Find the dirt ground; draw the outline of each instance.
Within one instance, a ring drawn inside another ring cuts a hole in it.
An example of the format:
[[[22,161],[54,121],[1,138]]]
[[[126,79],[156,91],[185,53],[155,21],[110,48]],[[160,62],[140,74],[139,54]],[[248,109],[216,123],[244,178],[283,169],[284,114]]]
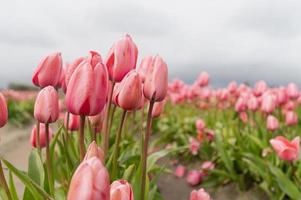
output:
[[[10,125],[8,125],[1,129],[0,130],[0,154],[15,165],[18,169],[25,170],[27,169],[27,160],[31,147],[29,140],[30,130],[31,132],[32,124],[24,127],[17,127]],[[163,196],[167,200],[187,200],[191,191],[199,188],[191,188],[185,181],[185,179],[179,179],[175,177],[171,174],[162,174],[158,181],[158,185]],[[244,193],[239,192],[234,185],[231,185],[215,190],[210,190],[211,196],[216,200],[263,200],[267,198],[261,193],[257,191],[252,190]],[[17,178],[15,178],[15,183],[16,183],[18,192],[21,196],[23,192],[23,186]]]

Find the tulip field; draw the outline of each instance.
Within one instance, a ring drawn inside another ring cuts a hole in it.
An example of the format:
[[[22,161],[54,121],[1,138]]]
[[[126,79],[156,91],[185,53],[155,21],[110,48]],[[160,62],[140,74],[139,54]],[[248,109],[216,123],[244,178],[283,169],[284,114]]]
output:
[[[224,88],[213,88],[210,83],[215,80],[203,68],[191,84],[178,79],[171,80],[168,75],[168,60],[164,60],[164,55],[149,56],[142,58],[138,58],[138,49],[134,41],[128,34],[114,43],[104,59],[97,51],[92,51],[67,63],[63,58],[63,53],[52,53],[41,59],[32,76],[32,82],[36,87],[36,91],[22,91],[6,90],[0,91],[0,128],[10,123],[16,126],[33,123],[28,142],[32,150],[28,155],[28,169],[24,171],[11,163],[12,158],[1,155],[0,168],[0,197],[4,200],[159,200],[201,200],[224,199],[216,191],[232,184],[241,195],[252,190],[261,195],[254,194],[250,199],[301,200],[301,167],[300,146],[301,126],[299,120],[301,113],[301,91],[295,83],[273,87],[264,81],[258,81],[253,85],[232,81]],[[173,189],[173,198],[162,191],[170,184],[161,185],[163,176],[172,177],[175,181],[183,181],[190,189],[185,194]],[[21,192],[15,183],[17,178],[23,185]]]

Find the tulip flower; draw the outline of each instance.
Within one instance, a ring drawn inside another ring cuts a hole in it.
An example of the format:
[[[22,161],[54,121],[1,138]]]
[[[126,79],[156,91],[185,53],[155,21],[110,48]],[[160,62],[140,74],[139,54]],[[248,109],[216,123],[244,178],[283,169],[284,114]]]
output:
[[[39,123],[40,129],[38,130],[40,130],[39,134],[40,140],[40,147],[42,148],[46,147],[46,137],[45,124],[41,123]],[[30,138],[30,142],[32,146],[32,147],[36,148],[37,146],[37,127],[38,126],[34,125],[33,129],[32,129]],[[50,128],[49,130],[49,141],[51,140],[53,133],[53,132]]]
[[[297,99],[299,96],[299,91],[298,86],[294,83],[289,83],[286,89],[288,97],[292,99]]]
[[[248,114],[245,112],[240,112],[239,115],[240,118],[243,123],[247,123],[249,119],[248,118]]]
[[[292,126],[298,124],[298,116],[296,112],[292,111],[287,111],[285,114],[285,122],[287,126]]]
[[[184,176],[186,169],[183,165],[178,165],[176,168],[174,173],[176,177],[181,178]]]
[[[85,59],[84,57],[81,57],[73,61],[73,63],[69,64],[66,68],[65,77],[65,81],[67,87],[72,75],[76,69]]]
[[[242,112],[246,110],[247,106],[247,102],[245,98],[241,97],[239,99],[238,97],[237,103],[236,101],[235,108],[236,112]]]
[[[152,58],[152,56],[148,56],[144,58],[143,58],[141,62],[140,66],[138,70],[138,72],[140,76],[143,83],[144,83],[144,82],[146,78],[146,74],[149,67],[151,67],[152,63],[153,56]]]
[[[33,84],[37,86],[42,88],[47,86],[51,86],[55,87],[59,86],[60,82],[62,67],[62,62],[61,53],[54,53],[49,55],[42,59],[42,60],[39,64],[34,73],[32,79]]]
[[[268,92],[266,93],[261,97],[263,97],[262,99],[261,106],[261,110],[266,113],[271,113],[275,110],[276,106],[276,97],[272,94]]]
[[[67,128],[68,126],[68,130],[74,131],[79,129],[80,125],[80,116],[78,115],[76,115],[69,113],[69,121],[67,126],[67,121],[68,113],[66,113],[64,120],[64,124]]]
[[[5,98],[1,92],[0,95],[0,128],[1,128],[7,123],[8,119],[8,113],[7,104]]]
[[[131,185],[125,180],[116,180],[118,181],[114,181],[111,185],[110,192],[110,200],[134,200],[134,194]]]
[[[71,180],[67,197],[67,200],[110,200],[110,181],[108,172],[98,157],[95,156],[83,161],[78,167],[73,175]]]
[[[135,69],[138,55],[138,51],[137,47],[130,36],[130,35],[126,34],[125,36],[116,42],[114,44],[111,48],[105,61],[108,71],[110,80],[114,82],[120,82],[130,70]]]
[[[104,162],[104,154],[103,150],[99,147],[98,147],[96,142],[94,140],[89,146],[87,150],[87,152],[84,158],[84,160],[87,160],[93,157],[97,157],[100,161],[102,161],[103,164]]]
[[[191,137],[190,139],[189,137],[189,147],[190,151],[192,154],[193,155],[197,155],[198,153],[198,151],[200,147],[200,143],[195,139]]]
[[[205,127],[205,122],[201,119],[197,119],[195,123],[195,125],[198,131],[203,131]]]
[[[277,118],[272,115],[269,115],[267,118],[267,129],[271,131],[275,131],[275,130],[279,129],[279,123]]]
[[[62,69],[59,83],[58,87],[62,88],[63,92],[66,93],[66,84],[65,73],[66,73],[64,68],[62,66]]]
[[[168,71],[166,63],[163,60],[160,56],[155,56],[153,59],[151,66],[147,69],[145,82],[144,83],[143,89],[144,95],[148,100],[152,100],[154,97],[154,101],[163,101],[167,93],[168,81]]]
[[[256,82],[253,92],[255,96],[260,96],[266,92],[268,88],[267,84],[265,84],[267,83],[263,81],[259,81],[257,82]]]
[[[192,170],[188,172],[186,179],[187,183],[192,186],[195,186],[201,183],[202,179],[202,175],[203,177],[202,173],[196,170]]]
[[[237,88],[237,83],[234,81],[233,81],[229,83],[227,88],[230,93],[233,94],[236,92]]]
[[[257,98],[253,96],[251,96],[248,100],[247,106],[248,104],[248,109],[254,112],[258,109],[259,104]]]
[[[201,73],[197,79],[197,83],[200,87],[204,87],[208,85],[209,83],[209,76],[207,72],[201,72]]]
[[[291,141],[288,140],[282,136],[278,136],[275,138],[270,140],[270,142],[272,146],[276,152],[280,159],[288,161],[294,161],[298,159],[300,146],[300,137],[298,136],[296,137]]]
[[[34,116],[39,122],[44,123],[51,123],[56,122],[59,116],[59,105],[58,96],[57,92],[54,87],[50,86],[47,86],[40,91],[36,99],[34,107]]]
[[[189,200],[211,200],[211,198],[209,194],[202,188],[200,189],[197,191],[198,190],[194,190],[191,192]]]
[[[207,171],[211,170],[215,168],[215,164],[211,161],[206,161],[202,163],[201,168],[202,170]]]
[[[165,103],[165,101],[160,101],[162,102],[156,102],[154,105],[153,111],[152,114],[152,118],[156,118],[160,116],[163,111]]]

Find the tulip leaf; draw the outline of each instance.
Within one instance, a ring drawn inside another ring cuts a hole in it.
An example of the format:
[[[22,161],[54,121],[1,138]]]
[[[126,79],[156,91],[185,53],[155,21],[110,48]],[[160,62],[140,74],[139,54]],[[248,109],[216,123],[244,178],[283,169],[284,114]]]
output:
[[[0,187],[0,195],[1,199],[5,200],[9,200],[9,198],[8,198],[6,193],[3,187]]]
[[[12,173],[13,172],[9,171],[9,189],[13,200],[19,200],[15,186],[15,185]]]

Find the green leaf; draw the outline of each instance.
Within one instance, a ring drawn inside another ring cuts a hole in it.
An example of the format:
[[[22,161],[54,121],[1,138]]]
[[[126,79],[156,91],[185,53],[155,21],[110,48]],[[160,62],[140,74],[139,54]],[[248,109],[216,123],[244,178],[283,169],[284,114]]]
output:
[[[123,175],[123,179],[127,180],[131,180],[132,177],[135,170],[135,164],[130,165],[126,170],[125,170]]]
[[[15,186],[15,185],[12,173],[13,172],[9,171],[9,189],[13,200],[19,200]]]
[[[3,187],[0,187],[0,195],[1,199],[5,200],[9,200],[5,191]]]

